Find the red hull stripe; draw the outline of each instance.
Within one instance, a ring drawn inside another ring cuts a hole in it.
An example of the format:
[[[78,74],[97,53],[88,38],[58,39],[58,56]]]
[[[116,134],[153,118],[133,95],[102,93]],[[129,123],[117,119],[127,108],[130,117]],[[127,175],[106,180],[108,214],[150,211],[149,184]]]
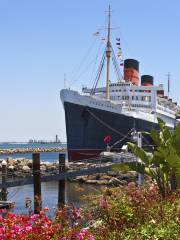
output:
[[[70,149],[72,150],[68,150],[68,159],[71,161],[76,161],[85,159],[94,158],[98,157],[101,152],[105,150],[103,149],[85,149],[87,150],[83,149],[74,150]]]

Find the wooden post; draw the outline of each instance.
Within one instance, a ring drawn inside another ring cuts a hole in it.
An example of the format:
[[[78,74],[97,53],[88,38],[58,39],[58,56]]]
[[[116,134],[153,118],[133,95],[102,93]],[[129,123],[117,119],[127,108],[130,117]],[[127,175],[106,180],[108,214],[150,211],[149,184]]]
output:
[[[63,179],[64,180],[59,180],[59,184],[58,188],[59,186],[58,193],[58,207],[63,207],[65,204],[65,180]],[[59,173],[65,172],[65,154],[59,154]]]
[[[1,192],[1,200],[3,201],[7,201],[7,189],[6,185],[7,177],[7,163],[4,159],[2,162],[2,187],[3,185]]]
[[[42,206],[41,195],[41,181],[40,164],[40,153],[34,153],[32,154],[33,164],[33,176],[34,192],[34,213],[37,214],[40,212]]]

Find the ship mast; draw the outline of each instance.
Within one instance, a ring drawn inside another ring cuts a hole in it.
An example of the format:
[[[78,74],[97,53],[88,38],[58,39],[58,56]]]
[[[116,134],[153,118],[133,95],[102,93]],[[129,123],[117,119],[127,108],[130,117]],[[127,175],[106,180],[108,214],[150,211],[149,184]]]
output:
[[[110,64],[111,50],[110,35],[110,6],[109,4],[108,23],[108,33],[107,48],[106,52],[107,64],[107,72],[106,87],[106,99],[109,100],[110,98],[109,90],[109,86],[110,78],[109,80],[110,72]]]

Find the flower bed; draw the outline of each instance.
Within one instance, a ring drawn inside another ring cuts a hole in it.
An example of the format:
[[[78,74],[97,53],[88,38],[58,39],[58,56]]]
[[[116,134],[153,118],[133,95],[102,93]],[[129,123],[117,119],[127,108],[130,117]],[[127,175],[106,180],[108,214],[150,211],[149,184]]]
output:
[[[177,192],[172,193],[169,197],[163,198],[159,193],[157,186],[153,184],[140,188],[136,187],[134,183],[130,183],[128,186],[119,188],[109,189],[107,188],[103,195],[97,201],[101,203],[95,207],[93,211],[93,218],[97,220],[92,225],[93,233],[96,240],[109,240],[114,239],[121,240],[138,240],[155,239],[180,240],[180,194]]]
[[[29,216],[25,215],[17,215],[2,211],[3,216],[0,217],[0,240],[8,240],[15,239],[20,240],[33,239],[44,240],[48,239],[57,240],[94,240],[144,240],[149,239],[156,240],[160,239],[167,240],[180,240],[180,192],[175,192],[165,198],[160,195],[157,186],[154,184],[148,185],[140,188],[136,187],[134,183],[130,183],[128,186],[115,188],[108,188],[104,190],[103,194],[96,196],[90,196],[88,207],[76,208],[73,206],[67,206],[63,209],[58,210],[55,217],[51,219],[47,217],[48,208],[44,208],[39,214]]]
[[[80,215],[80,210],[72,207],[71,208],[67,207],[67,208],[58,211],[55,218],[51,219],[46,216],[46,212],[49,208],[46,208],[38,214],[30,215],[32,216],[22,215],[16,215],[11,213],[7,213],[1,210],[1,213],[5,214],[5,217],[0,216],[0,240],[12,240],[10,239],[23,240],[29,239],[34,240],[46,240],[50,239],[57,240],[94,240],[93,234],[90,234],[88,230],[82,228],[80,223],[77,222],[81,219]]]

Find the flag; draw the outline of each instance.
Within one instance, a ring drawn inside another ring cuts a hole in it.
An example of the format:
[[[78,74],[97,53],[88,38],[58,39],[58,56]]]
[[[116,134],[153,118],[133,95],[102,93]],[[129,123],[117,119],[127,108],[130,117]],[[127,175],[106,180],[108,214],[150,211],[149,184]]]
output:
[[[118,58],[121,62],[123,59],[123,55],[118,55]]]
[[[102,41],[103,45],[104,44],[106,40],[103,36]]]
[[[122,54],[122,49],[119,49],[118,54]]]
[[[111,138],[110,135],[108,135],[104,137],[104,141],[105,143],[110,142]]]
[[[120,38],[115,38],[117,39],[115,40],[120,42]]]
[[[98,36],[99,34],[99,32],[95,32],[94,34],[93,32],[93,36]]]
[[[120,48],[117,54],[118,57],[121,61],[123,58],[122,50]]]

